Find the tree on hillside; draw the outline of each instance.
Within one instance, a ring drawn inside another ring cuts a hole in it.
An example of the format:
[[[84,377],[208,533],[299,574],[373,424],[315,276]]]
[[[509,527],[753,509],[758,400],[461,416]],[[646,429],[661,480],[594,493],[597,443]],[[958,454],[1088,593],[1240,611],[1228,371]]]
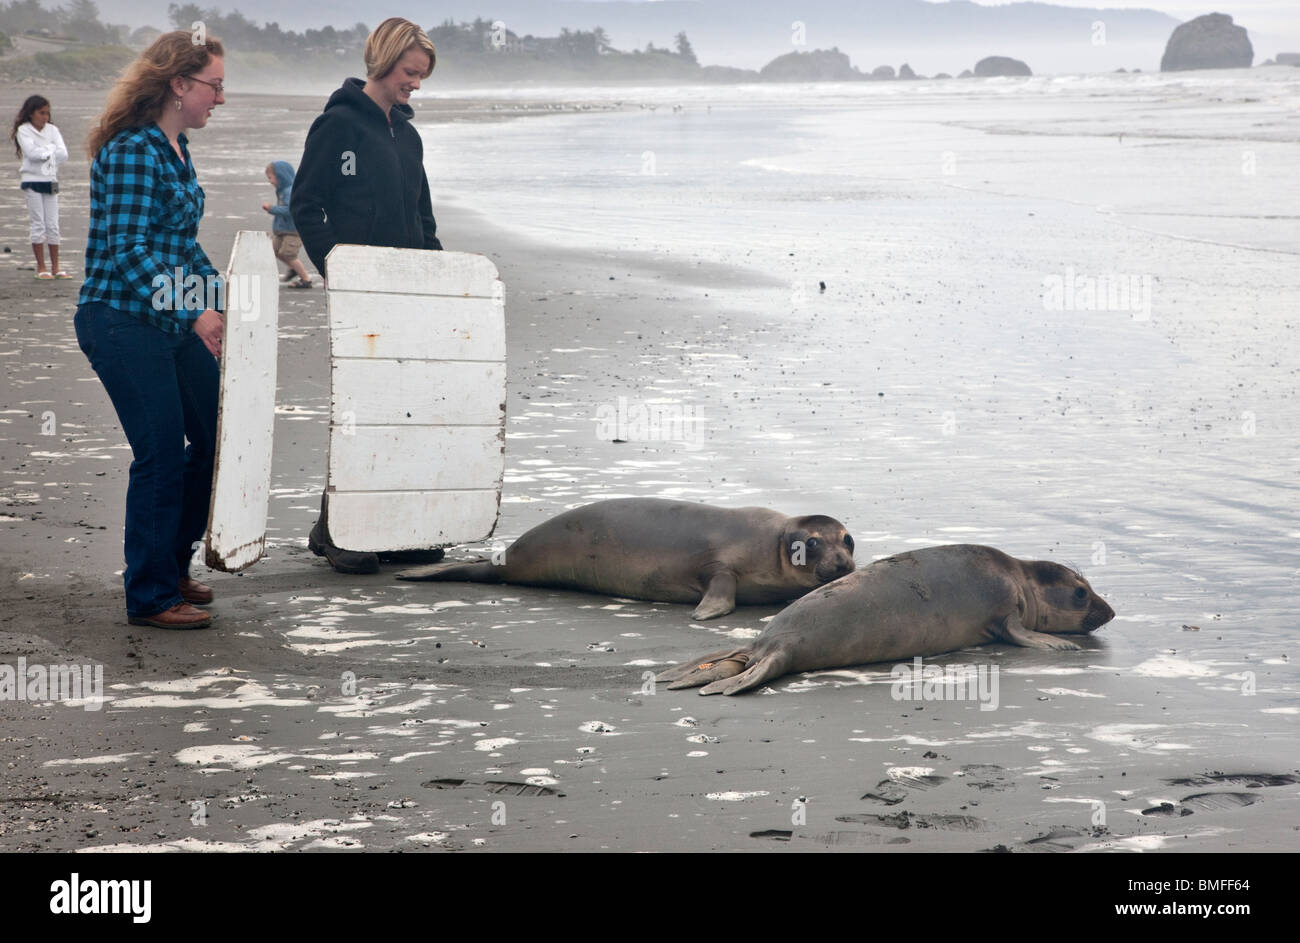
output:
[[[260,26],[236,10],[224,15],[217,9],[203,9],[196,3],[172,4],[168,8],[169,17],[175,29],[190,30],[194,22],[202,22],[209,34],[219,38],[230,47],[242,51],[260,51],[280,54],[293,52],[304,53],[334,52],[360,49],[370,30],[362,22],[340,31],[329,25],[321,29],[309,29],[301,33],[281,29],[276,21]]]
[[[60,27],[59,18],[55,11],[43,8],[37,0],[14,0],[6,7],[0,4],[0,29],[11,35],[19,34],[31,30],[47,29],[56,33]]]
[[[699,62],[688,38],[686,33],[683,31],[677,34],[675,39],[677,54],[684,60],[691,65],[698,66]]]
[[[154,26],[142,26],[131,32],[127,44],[139,47],[149,46],[162,32]]]
[[[194,22],[204,20],[204,12],[197,4],[191,3],[180,5],[173,3],[168,5],[168,16],[174,28],[189,30]]]
[[[449,18],[440,25],[426,30],[441,59],[447,54],[473,54],[495,50],[492,25],[490,21],[478,17],[473,23],[458,23]]]
[[[597,31],[570,30],[562,27],[558,41],[559,47],[569,59],[583,61],[589,61],[595,58],[601,51],[601,45]]]
[[[107,31],[99,20],[99,11],[93,0],[73,0],[63,12],[62,32],[69,36],[87,42],[104,42],[108,38]]]

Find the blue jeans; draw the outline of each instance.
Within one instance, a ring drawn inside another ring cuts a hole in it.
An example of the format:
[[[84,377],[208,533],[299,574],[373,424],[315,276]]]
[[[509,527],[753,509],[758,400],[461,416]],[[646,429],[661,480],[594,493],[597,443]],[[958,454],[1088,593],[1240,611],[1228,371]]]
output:
[[[91,302],[78,307],[74,322],[78,342],[108,392],[133,453],[127,494],[124,538],[126,603],[129,616],[142,617],[158,614],[182,601],[178,582],[188,575],[195,542],[201,539],[206,527],[214,467],[219,379],[219,364],[193,331],[173,335],[102,303]]]

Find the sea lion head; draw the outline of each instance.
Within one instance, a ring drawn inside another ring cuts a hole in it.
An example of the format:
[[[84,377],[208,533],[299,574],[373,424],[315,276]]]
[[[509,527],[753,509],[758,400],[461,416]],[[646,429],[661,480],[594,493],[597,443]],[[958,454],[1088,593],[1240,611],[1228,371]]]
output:
[[[835,519],[824,515],[812,515],[790,519],[782,535],[782,553],[786,564],[797,574],[802,585],[814,587],[833,581],[854,571],[856,565],[853,558],[854,542],[842,523]]]
[[[1110,621],[1115,615],[1114,611],[1092,588],[1084,576],[1070,568],[1050,561],[1036,561],[1025,564],[1036,604],[1035,624],[1025,627],[1046,634],[1085,634],[1093,631]]]

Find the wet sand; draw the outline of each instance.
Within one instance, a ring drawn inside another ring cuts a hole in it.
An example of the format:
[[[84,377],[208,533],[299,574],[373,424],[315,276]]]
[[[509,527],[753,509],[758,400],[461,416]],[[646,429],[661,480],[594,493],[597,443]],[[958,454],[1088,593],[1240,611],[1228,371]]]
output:
[[[176,634],[125,625],[119,574],[121,517],[130,454],[103,389],[76,345],[71,322],[79,282],[36,283],[30,275],[20,194],[4,190],[3,243],[15,250],[0,261],[0,357],[6,368],[0,429],[1,663],[100,663],[109,702],[98,712],[72,705],[2,701],[0,846],[8,850],[878,850],[882,851],[1293,850],[1300,846],[1290,638],[1242,649],[1201,599],[1139,623],[1122,618],[1166,591],[1167,564],[1156,556],[1089,569],[1093,584],[1121,613],[1077,654],[993,647],[953,654],[932,663],[999,668],[998,703],[895,700],[888,665],[790,677],[750,697],[708,699],[647,684],[645,673],[756,634],[776,608],[744,608],[712,624],[691,623],[689,608],[526,588],[396,583],[391,566],[374,577],[340,577],[305,549],[324,477],[328,388],[322,292],[282,292],[278,411],[267,558],[241,576],[213,574],[215,627]],[[916,542],[912,535],[996,543],[1013,553],[1087,561],[1101,511],[1068,503],[1072,487],[1093,497],[1061,453],[1038,458],[1031,528],[1016,530],[1016,509],[1000,509],[1002,529],[941,515],[942,489],[870,461],[859,430],[872,409],[906,432],[910,413],[866,372],[882,348],[846,347],[835,322],[811,315],[799,324],[744,309],[744,293],[787,284],[742,270],[635,253],[565,251],[507,233],[470,210],[472,195],[441,193],[432,181],[443,244],[491,256],[507,286],[509,384],[506,486],[497,538],[506,541],[567,506],[610,496],[655,495],[839,516],[859,539],[859,564]],[[236,229],[264,227],[267,186],[238,173],[229,146],[196,134],[192,148],[209,204],[200,240],[222,268]],[[691,395],[710,429],[704,449],[683,441],[609,443],[593,434],[595,409],[619,396]],[[319,102],[233,98],[223,121],[248,104],[238,125],[260,149],[279,139],[290,158]],[[78,273],[85,232],[85,158],[64,171],[65,263]],[[903,357],[915,336],[898,306],[874,341]],[[51,94],[65,139],[80,140],[95,103],[67,107]],[[954,499],[978,508],[980,481],[958,480]],[[1060,529],[1057,546],[1038,539],[1047,523]],[[953,479],[953,469],[931,469],[919,478]]]

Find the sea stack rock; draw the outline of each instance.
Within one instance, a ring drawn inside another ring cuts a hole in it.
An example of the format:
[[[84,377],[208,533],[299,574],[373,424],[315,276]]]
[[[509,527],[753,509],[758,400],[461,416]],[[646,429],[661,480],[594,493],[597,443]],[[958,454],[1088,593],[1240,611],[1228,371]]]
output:
[[[870,77],[875,80],[891,80],[895,78],[895,73],[893,67],[888,65],[882,65],[872,71]]]
[[[974,67],[974,76],[979,77],[1012,76],[1032,76],[1029,66],[1023,62],[1008,57],[996,56],[990,56],[979,61]]]
[[[829,50],[815,50],[807,53],[797,51],[785,54],[771,61],[760,70],[759,77],[761,81],[854,81],[863,79],[862,74],[850,64],[849,57],[835,48]]]
[[[1253,59],[1253,50],[1245,28],[1234,25],[1231,15],[1212,13],[1191,20],[1178,26],[1171,35],[1161,62],[1161,72],[1207,69],[1249,67]]]
[[[1275,60],[1277,65],[1284,65],[1300,67],[1300,53],[1278,53]]]
[[[905,63],[899,67],[898,76],[899,79],[916,79],[917,75],[912,69],[909,64]]]

